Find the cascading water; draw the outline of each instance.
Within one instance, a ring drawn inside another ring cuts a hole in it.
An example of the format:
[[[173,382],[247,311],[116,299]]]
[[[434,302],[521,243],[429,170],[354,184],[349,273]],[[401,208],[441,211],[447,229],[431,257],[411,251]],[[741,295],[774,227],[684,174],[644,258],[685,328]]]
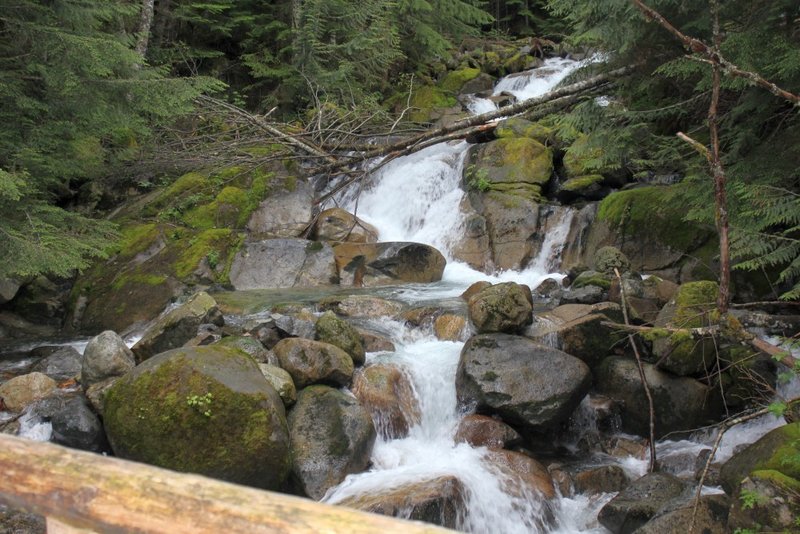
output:
[[[461,416],[456,405],[455,373],[463,343],[438,341],[431,335],[422,336],[397,323],[392,335],[396,352],[368,356],[367,365],[376,361],[401,366],[411,378],[422,414],[421,419],[403,439],[378,439],[372,455],[372,468],[369,472],[350,476],[340,485],[330,490],[324,500],[336,503],[411,483],[427,481],[442,476],[456,477],[464,489],[464,511],[456,525],[467,532],[524,533],[547,531],[560,532],[604,532],[596,524],[596,511],[605,501],[580,497],[548,502],[509,473],[502,471],[490,461],[488,450],[454,442],[454,433]],[[572,218],[572,209],[563,208],[550,211],[549,231],[544,239],[538,256],[522,272],[506,272],[489,276],[453,259],[454,246],[465,227],[460,206],[466,195],[461,188],[462,173],[468,147],[466,142],[436,145],[414,154],[391,162],[374,174],[369,188],[343,200],[345,207],[379,229],[381,241],[420,241],[438,248],[449,259],[442,283],[410,292],[418,300],[458,295],[471,283],[478,280],[522,282],[535,287],[554,269]],[[546,93],[578,66],[578,62],[562,59],[547,60],[541,69],[501,82],[495,92],[510,92],[522,100]],[[475,99],[472,107],[476,110],[486,109],[492,102]],[[385,321],[380,330],[386,331]]]

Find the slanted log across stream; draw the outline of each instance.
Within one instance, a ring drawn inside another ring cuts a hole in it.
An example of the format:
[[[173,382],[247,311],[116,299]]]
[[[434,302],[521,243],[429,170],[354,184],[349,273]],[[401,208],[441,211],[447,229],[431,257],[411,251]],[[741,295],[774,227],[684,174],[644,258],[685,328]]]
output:
[[[195,475],[178,473],[151,466],[0,434],[0,502],[47,516],[49,532],[128,532],[172,534],[176,532],[211,533],[271,533],[296,534],[327,533],[369,534],[376,533],[431,534],[451,531],[430,525],[405,521],[324,504],[292,496],[257,490]]]

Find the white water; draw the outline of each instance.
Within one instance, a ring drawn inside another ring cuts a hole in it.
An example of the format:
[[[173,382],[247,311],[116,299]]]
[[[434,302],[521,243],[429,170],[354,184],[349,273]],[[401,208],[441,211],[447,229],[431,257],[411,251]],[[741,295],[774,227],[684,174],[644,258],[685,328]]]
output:
[[[461,415],[456,406],[455,373],[463,343],[443,342],[397,323],[389,326],[384,318],[379,327],[382,332],[389,332],[397,348],[395,352],[368,356],[368,363],[382,361],[403,367],[411,379],[422,413],[421,421],[410,429],[407,438],[390,440],[378,439],[372,454],[370,472],[349,476],[343,483],[329,491],[324,500],[334,503],[361,495],[373,495],[385,489],[444,476],[455,476],[464,486],[466,509],[457,526],[462,530],[475,533],[585,532],[605,532],[596,523],[596,512],[610,497],[545,500],[517,478],[502,472],[488,460],[486,449],[455,443],[453,437]],[[477,280],[521,282],[534,287],[551,274],[558,266],[558,258],[569,228],[573,213],[570,209],[554,210],[549,232],[544,238],[539,256],[520,272],[509,271],[487,275],[453,259],[456,238],[464,232],[464,221],[460,206],[466,196],[460,185],[468,145],[464,142],[436,145],[414,154],[391,162],[376,172],[370,188],[344,202],[344,206],[378,229],[380,241],[412,241],[426,243],[439,249],[448,260],[442,283],[404,288],[396,297],[411,302],[458,296],[467,287]],[[512,84],[502,80],[494,92],[510,91],[521,100],[546,93],[579,65],[574,61],[555,59],[546,61],[546,68],[515,78]],[[474,99],[477,111],[493,103]]]

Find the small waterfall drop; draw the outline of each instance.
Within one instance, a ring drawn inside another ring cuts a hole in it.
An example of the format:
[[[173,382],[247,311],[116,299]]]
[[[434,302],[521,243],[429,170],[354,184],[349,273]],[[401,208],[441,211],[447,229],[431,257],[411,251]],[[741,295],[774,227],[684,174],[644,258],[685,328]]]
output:
[[[371,457],[372,467],[369,472],[352,475],[328,492],[324,500],[331,503],[345,502],[411,484],[429,481],[444,476],[457,478],[463,490],[462,499],[464,508],[456,523],[457,528],[466,532],[507,534],[556,531],[561,532],[597,532],[596,513],[603,500],[582,498],[546,500],[514,474],[500,468],[487,449],[454,442],[454,434],[462,416],[456,402],[455,375],[463,343],[438,340],[398,323],[390,325],[383,318],[375,327],[390,335],[397,349],[392,353],[368,354],[367,364],[382,362],[400,366],[411,379],[422,416],[403,439],[378,438]],[[435,145],[416,153],[390,162],[374,173],[364,190],[351,193],[340,201],[343,206],[377,228],[381,241],[413,241],[426,243],[439,249],[448,260],[442,283],[421,287],[402,288],[399,297],[408,302],[424,302],[436,298],[457,296],[470,284],[479,280],[495,282],[515,281],[535,287],[559,266],[559,258],[575,211],[564,206],[544,209],[540,227],[543,237],[538,254],[522,272],[510,271],[487,275],[453,259],[453,251],[466,224],[460,207],[467,194],[461,189],[463,169],[469,145],[462,141]],[[545,61],[544,67],[499,83],[494,93],[510,92],[522,100],[546,93],[580,65],[574,61],[556,58]],[[474,112],[495,109],[492,100],[474,98],[468,107]]]

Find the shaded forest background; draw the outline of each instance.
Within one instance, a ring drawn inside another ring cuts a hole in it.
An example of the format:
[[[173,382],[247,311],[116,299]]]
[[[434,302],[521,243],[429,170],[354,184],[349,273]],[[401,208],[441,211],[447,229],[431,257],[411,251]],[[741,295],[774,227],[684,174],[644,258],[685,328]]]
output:
[[[447,73],[470,64],[464,51],[481,50],[491,43],[521,39],[542,54],[595,53],[604,58],[577,75],[581,77],[631,64],[636,67],[616,84],[607,106],[592,97],[551,119],[565,138],[587,135],[586,152],[596,154],[597,167],[616,166],[643,180],[653,176],[677,176],[684,185],[672,201],[687,206],[686,219],[713,224],[713,185],[706,160],[675,135],[679,130],[708,145],[708,113],[712,84],[712,66],[652,21],[648,21],[630,0],[298,0],[276,1],[236,0],[1,0],[0,11],[0,278],[43,274],[67,276],[113,249],[117,230],[103,217],[115,206],[100,191],[142,191],[168,182],[175,171],[164,156],[164,146],[184,136],[195,142],[227,128],[210,120],[197,97],[211,95],[299,134],[320,127],[324,117],[337,117],[350,133],[366,136],[402,125],[397,132],[428,127],[402,111],[415,89],[442,80]],[[800,108],[737,76],[723,76],[719,107],[720,148],[727,173],[734,263],[737,268],[769,271],[773,280],[789,289],[782,298],[800,299]],[[742,69],[755,72],[796,95],[800,90],[800,5],[794,0],[720,1],[721,55]],[[680,31],[711,43],[713,0],[652,0],[647,4],[657,9]],[[224,151],[215,146],[203,166],[225,161]]]

